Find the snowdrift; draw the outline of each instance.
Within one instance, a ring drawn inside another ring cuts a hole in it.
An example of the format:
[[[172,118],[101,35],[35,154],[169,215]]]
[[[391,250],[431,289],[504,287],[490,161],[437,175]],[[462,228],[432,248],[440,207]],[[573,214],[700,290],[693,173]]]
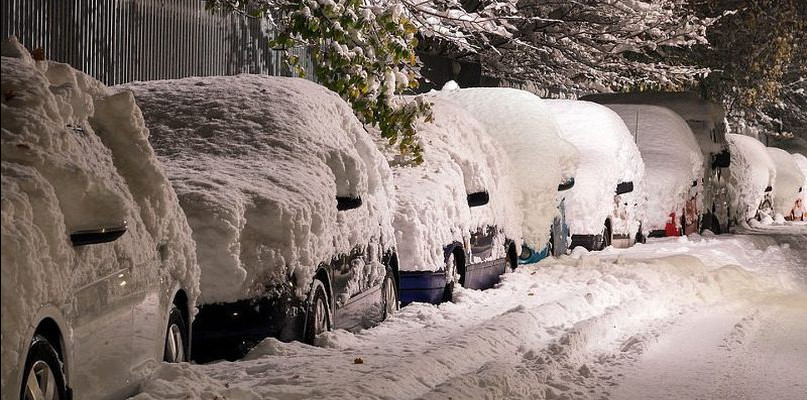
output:
[[[776,168],[764,145],[755,138],[737,134],[728,134],[727,138],[732,156],[732,161],[730,169],[730,177],[728,181],[729,196],[731,203],[730,209],[744,221],[754,218],[765,195],[765,188],[773,185],[776,175]]]
[[[497,146],[475,119],[463,109],[447,99],[434,96],[425,96],[424,100],[433,103],[434,122],[418,124],[417,135],[423,148],[424,162],[416,166],[399,163],[398,149],[390,148],[385,151],[393,167],[396,195],[394,223],[400,269],[407,271],[436,271],[445,268],[443,247],[453,242],[466,243],[471,232],[486,226],[494,226],[503,231],[506,237],[516,241],[516,247],[520,248],[522,211],[518,208],[511,177],[510,166],[503,150]],[[466,195],[483,191],[490,193],[489,205],[469,208]],[[504,249],[504,243],[498,243],[498,248]]]
[[[503,148],[511,163],[519,197],[519,203],[523,216],[523,241],[534,249],[543,249],[548,241],[553,218],[558,214],[557,186],[566,178],[573,177],[577,166],[577,150],[571,144],[560,138],[559,129],[541,98],[525,91],[507,88],[479,88],[459,89],[454,82],[450,82],[436,95],[448,98],[459,104],[480,121],[493,140]]]
[[[167,179],[151,148],[140,112],[130,93],[114,94],[99,82],[65,64],[33,60],[25,49],[13,38],[2,43],[2,184],[2,376],[5,399],[18,396],[17,387],[8,388],[9,374],[22,368],[24,354],[16,354],[16,349],[27,347],[40,306],[48,304],[65,313],[70,312],[70,300],[76,289],[131,265],[133,281],[156,276],[178,279],[186,290],[192,307],[198,294],[199,271],[190,228]],[[74,231],[119,225],[125,220],[129,230],[120,239],[105,245],[73,247],[69,235]]]
[[[802,195],[799,191],[802,188],[805,178],[792,156],[787,151],[777,148],[768,147],[767,151],[776,169],[772,195],[774,212],[783,216],[789,215],[794,206],[797,199]]]
[[[686,201],[693,196],[697,196],[697,205],[700,210],[702,185],[700,184],[704,166],[701,150],[686,122],[673,111],[663,107],[644,105],[610,104],[606,106],[616,112],[623,120],[630,131],[637,137],[636,141],[645,165],[645,188],[647,195],[645,222],[643,229],[650,231],[664,229],[669,214],[674,211],[680,216]],[[697,187],[692,186],[693,181],[698,181]]]
[[[391,249],[395,241],[392,226],[392,179],[388,164],[347,104],[336,95],[323,87],[302,79],[247,75],[131,83],[122,87],[134,91],[151,131],[151,140],[178,194],[198,245],[203,303],[230,302],[277,290],[287,293],[290,279],[296,295],[304,299],[316,268],[321,263],[329,263],[334,256],[348,253],[357,246],[382,245],[384,249]],[[360,197],[364,204],[356,209],[337,212],[337,196]],[[368,278],[385,276],[384,266],[377,262],[365,266]]]
[[[607,107],[586,101],[560,100],[546,100],[545,104],[560,128],[561,137],[574,145],[579,152],[579,164],[575,178],[575,185],[566,196],[566,219],[572,234],[590,235],[601,234],[605,220],[614,213],[614,198],[616,185],[621,182],[634,182],[634,192],[620,196],[630,203],[628,219],[624,221],[617,217],[613,222],[620,222],[620,226],[614,225],[614,231],[620,233],[636,233],[640,220],[636,204],[642,200],[645,195],[641,188],[644,175],[644,164],[633,136],[618,115]]]

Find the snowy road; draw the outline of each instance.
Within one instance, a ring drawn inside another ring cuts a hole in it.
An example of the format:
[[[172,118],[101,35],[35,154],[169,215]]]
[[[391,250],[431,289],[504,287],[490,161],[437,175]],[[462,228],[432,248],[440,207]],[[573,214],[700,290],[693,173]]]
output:
[[[360,398],[375,399],[479,399],[804,399],[807,392],[807,225],[759,228],[742,235],[660,239],[625,250],[611,249],[597,253],[579,252],[507,274],[497,288],[483,292],[460,291],[455,302],[438,306],[412,304],[378,327],[356,334],[333,332],[321,337],[321,348],[266,340],[243,360],[203,365],[166,365],[149,381],[139,399],[186,398],[187,393],[199,398],[254,399]]]

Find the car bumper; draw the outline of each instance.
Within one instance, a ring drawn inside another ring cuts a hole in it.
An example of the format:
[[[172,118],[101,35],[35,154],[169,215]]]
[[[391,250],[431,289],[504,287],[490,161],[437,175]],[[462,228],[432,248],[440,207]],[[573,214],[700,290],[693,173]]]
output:
[[[400,271],[400,295],[401,305],[403,306],[413,302],[421,302],[425,303],[438,304],[442,302],[444,298],[447,280],[445,271]]]

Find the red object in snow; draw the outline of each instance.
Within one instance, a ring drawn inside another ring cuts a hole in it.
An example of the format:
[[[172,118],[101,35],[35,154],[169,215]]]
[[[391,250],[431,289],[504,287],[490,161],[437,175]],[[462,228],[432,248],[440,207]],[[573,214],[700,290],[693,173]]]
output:
[[[677,224],[676,212],[672,212],[668,217],[668,220],[665,226],[665,236],[669,237],[674,236],[680,236],[680,231]]]

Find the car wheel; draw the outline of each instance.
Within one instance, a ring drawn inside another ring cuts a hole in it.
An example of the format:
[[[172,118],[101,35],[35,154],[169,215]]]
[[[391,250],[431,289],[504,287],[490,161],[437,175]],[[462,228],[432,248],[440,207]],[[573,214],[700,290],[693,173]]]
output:
[[[398,293],[392,273],[390,270],[388,270],[382,287],[384,312],[383,319],[385,320],[393,313],[399,309],[399,300]]]
[[[445,302],[449,302],[453,301],[453,293],[456,280],[455,281],[455,276],[458,269],[457,260],[453,253],[449,255],[449,256],[446,262],[446,276],[447,282],[444,290],[443,301]]]
[[[187,325],[179,308],[175,304],[169,313],[168,324],[165,337],[164,358],[164,362],[175,363],[184,362],[188,361],[188,333]]]
[[[65,379],[61,362],[57,352],[48,340],[42,336],[36,334],[28,350],[23,377],[20,398],[24,400],[66,400]]]
[[[603,235],[602,242],[602,248],[599,250],[602,250],[612,245],[612,236],[611,229],[607,221],[606,222],[603,230],[602,237]]]
[[[312,295],[306,318],[305,332],[304,339],[306,343],[313,345],[317,336],[330,330],[331,329],[330,310],[327,297],[323,283],[316,279],[312,288]]]

